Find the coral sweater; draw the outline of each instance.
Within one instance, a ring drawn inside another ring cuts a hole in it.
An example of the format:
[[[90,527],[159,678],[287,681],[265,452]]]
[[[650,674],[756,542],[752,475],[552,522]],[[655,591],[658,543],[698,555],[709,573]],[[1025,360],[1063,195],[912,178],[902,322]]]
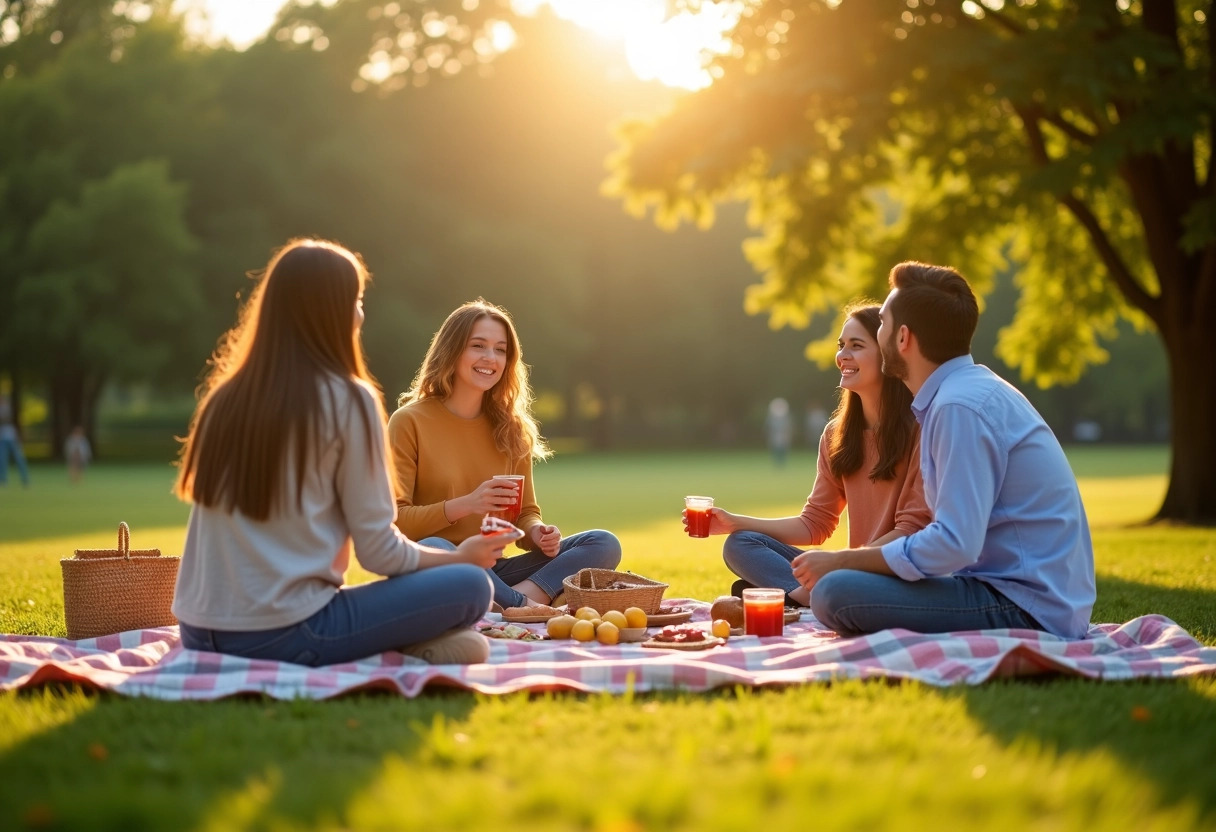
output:
[[[895,478],[891,480],[870,480],[869,474],[878,460],[878,448],[874,432],[867,430],[864,462],[858,470],[842,478],[834,476],[828,464],[830,437],[836,425],[829,423],[820,438],[816,480],[800,516],[812,539],[811,545],[819,545],[835,531],[841,514],[847,506],[849,519],[849,547],[854,548],[864,546],[895,529],[907,535],[922,529],[933,520],[926,502],[920,467],[920,444],[919,431],[907,458],[897,465]]]
[[[490,422],[484,414],[470,420],[451,413],[438,399],[430,398],[407,404],[393,413],[388,426],[398,516],[396,522],[399,529],[414,541],[436,536],[458,543],[480,531],[481,516],[470,515],[450,524],[444,512],[444,501],[468,494],[493,475],[512,474],[524,476],[520,515],[515,525],[527,532],[543,522],[535,498],[530,457],[512,461],[496,447]],[[530,547],[530,535],[519,542]]]

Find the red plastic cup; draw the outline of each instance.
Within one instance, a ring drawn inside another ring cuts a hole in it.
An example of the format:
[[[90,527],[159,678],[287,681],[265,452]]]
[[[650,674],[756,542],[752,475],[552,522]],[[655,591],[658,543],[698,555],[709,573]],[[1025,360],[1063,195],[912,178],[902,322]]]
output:
[[[514,482],[516,486],[513,502],[508,506],[492,514],[513,524],[516,523],[521,512],[522,500],[522,491],[524,479],[523,475],[495,475],[493,479],[498,480],[502,480]]]
[[[745,625],[745,634],[766,637],[782,636],[784,628],[784,610],[785,592],[778,588],[749,588],[742,591]]]
[[[687,522],[687,531],[690,537],[697,538],[709,538],[711,512],[714,500],[712,497],[698,496],[685,496],[685,503]]]

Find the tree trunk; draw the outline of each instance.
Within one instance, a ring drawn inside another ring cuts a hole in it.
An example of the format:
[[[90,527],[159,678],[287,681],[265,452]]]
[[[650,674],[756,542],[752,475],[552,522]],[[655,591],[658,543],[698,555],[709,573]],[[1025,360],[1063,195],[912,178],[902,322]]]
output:
[[[1210,526],[1216,525],[1216,372],[1212,364],[1212,339],[1210,333],[1204,334],[1200,324],[1163,330],[1170,371],[1171,462],[1167,494],[1154,520]],[[1210,321],[1203,311],[1199,311],[1197,318]]]

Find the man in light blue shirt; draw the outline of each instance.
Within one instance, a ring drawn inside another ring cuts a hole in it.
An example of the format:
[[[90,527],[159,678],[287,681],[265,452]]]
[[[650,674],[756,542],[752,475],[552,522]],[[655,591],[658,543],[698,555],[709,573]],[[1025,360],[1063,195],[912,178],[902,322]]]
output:
[[[978,318],[978,304],[967,282],[952,269],[907,261],[893,268],[878,337],[885,373],[903,379],[915,397],[911,406],[921,426],[921,466],[927,502],[935,520],[922,530],[879,547],[804,553],[793,560],[794,575],[811,590],[811,608],[820,621],[845,636],[898,627],[924,632],[1032,627],[1066,638],[1084,638],[1095,597],[1093,553],[1086,516],[1074,475],[1054,434],[1021,393],[970,357],[970,344]]]

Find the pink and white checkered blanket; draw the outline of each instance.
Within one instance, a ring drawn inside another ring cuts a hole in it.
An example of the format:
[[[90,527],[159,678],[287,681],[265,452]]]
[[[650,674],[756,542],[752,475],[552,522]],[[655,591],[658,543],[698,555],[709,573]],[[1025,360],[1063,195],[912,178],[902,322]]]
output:
[[[142,630],[80,641],[13,635],[0,636],[0,691],[56,682],[72,682],[121,694],[169,700],[208,700],[243,694],[258,694],[278,699],[305,698],[322,699],[358,691],[383,690],[414,698],[430,684],[494,694],[548,690],[608,692],[671,690],[704,691],[723,686],[791,685],[847,678],[913,679],[931,685],[979,684],[993,678],[1054,673],[1097,679],[1170,678],[1216,673],[1216,647],[1203,646],[1173,621],[1158,615],[1143,616],[1123,624],[1094,625],[1085,640],[1067,640],[1028,630],[991,630],[929,635],[894,629],[859,638],[838,638],[806,612],[778,638],[735,637],[723,646],[694,653],[655,649],[633,644],[610,646],[563,641],[493,641],[489,662],[468,666],[432,666],[393,652],[352,663],[314,668],[279,662],[245,659],[181,648],[176,626]],[[693,624],[706,625],[709,604],[682,599],[676,603],[694,609]]]

